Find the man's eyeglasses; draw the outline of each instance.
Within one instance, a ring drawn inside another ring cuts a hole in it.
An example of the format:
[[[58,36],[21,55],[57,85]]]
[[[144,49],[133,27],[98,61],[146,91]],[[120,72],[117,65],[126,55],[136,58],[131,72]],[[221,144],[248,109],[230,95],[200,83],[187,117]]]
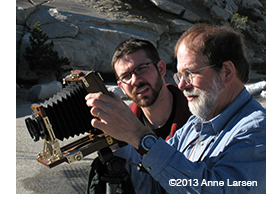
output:
[[[149,62],[147,63],[141,64],[134,68],[134,70],[130,72],[127,72],[116,78],[117,80],[127,84],[131,81],[132,76],[133,72],[135,75],[140,75],[148,71],[149,69],[149,64],[155,64],[158,62]]]
[[[173,75],[175,76],[173,76],[176,83],[178,84],[180,83],[182,78],[184,79],[188,86],[189,85],[193,84],[193,75],[192,73],[203,70],[207,68],[213,67],[216,65],[211,65],[209,66],[204,67],[194,70],[185,70],[181,73],[178,73],[178,72]]]

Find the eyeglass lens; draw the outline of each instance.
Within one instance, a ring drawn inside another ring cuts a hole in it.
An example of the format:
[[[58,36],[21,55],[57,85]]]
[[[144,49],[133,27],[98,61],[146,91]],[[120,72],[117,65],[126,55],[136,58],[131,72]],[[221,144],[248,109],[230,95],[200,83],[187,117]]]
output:
[[[177,84],[178,84],[181,82],[182,76],[183,78],[188,85],[192,84],[193,82],[193,78],[192,73],[187,70],[186,70],[181,73],[177,73],[174,75],[174,79]]]
[[[146,72],[147,70],[148,72],[149,66],[147,65],[151,64],[155,64],[157,62],[150,62],[145,64],[144,64],[137,67],[131,72],[129,72],[122,76],[118,78],[121,81],[125,83],[129,83],[132,77],[133,72],[136,75],[140,75]]]

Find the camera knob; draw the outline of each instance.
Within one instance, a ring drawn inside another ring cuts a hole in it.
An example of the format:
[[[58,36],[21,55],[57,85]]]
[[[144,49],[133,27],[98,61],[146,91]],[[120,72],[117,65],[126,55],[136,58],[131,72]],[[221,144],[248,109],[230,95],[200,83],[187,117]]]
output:
[[[80,161],[82,158],[78,153],[75,157],[75,160]]]

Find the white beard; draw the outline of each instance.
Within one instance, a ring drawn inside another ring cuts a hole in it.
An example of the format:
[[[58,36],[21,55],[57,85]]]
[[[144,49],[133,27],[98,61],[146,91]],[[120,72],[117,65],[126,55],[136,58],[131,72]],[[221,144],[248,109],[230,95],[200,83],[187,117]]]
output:
[[[212,81],[212,88],[206,91],[201,91],[197,90],[194,88],[188,91],[184,91],[184,94],[186,97],[190,95],[198,96],[196,99],[188,103],[189,108],[192,114],[203,119],[206,119],[210,114],[217,99],[219,94],[222,92],[223,88],[222,88],[220,79],[215,77]]]

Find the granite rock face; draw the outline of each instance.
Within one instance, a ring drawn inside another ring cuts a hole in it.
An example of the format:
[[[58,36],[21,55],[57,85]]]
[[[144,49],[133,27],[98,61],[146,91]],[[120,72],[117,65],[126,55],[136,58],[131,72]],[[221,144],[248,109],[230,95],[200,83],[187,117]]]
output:
[[[62,68],[73,69],[95,70],[104,73],[114,73],[110,64],[114,49],[122,41],[131,37],[143,38],[151,41],[158,49],[161,58],[168,64],[174,64],[174,46],[181,34],[196,22],[214,22],[217,24],[229,24],[232,17],[236,12],[244,16],[248,16],[248,21],[244,27],[244,33],[248,41],[248,56],[253,66],[258,64],[262,66],[266,65],[266,41],[265,37],[266,29],[266,20],[265,1],[251,0],[202,0],[198,1],[174,0],[119,0],[115,1],[107,0],[102,0],[98,1],[94,0],[57,0],[51,1],[33,0],[29,1],[25,0],[21,0],[16,2],[17,62],[17,79],[20,83],[36,81],[39,83],[46,83],[58,79],[47,72],[41,75],[29,69],[27,62],[24,57],[25,49],[29,44],[30,31],[35,23],[39,21],[42,29],[49,37],[49,39],[54,41],[54,49],[62,56],[67,57],[71,62],[70,66]]]

